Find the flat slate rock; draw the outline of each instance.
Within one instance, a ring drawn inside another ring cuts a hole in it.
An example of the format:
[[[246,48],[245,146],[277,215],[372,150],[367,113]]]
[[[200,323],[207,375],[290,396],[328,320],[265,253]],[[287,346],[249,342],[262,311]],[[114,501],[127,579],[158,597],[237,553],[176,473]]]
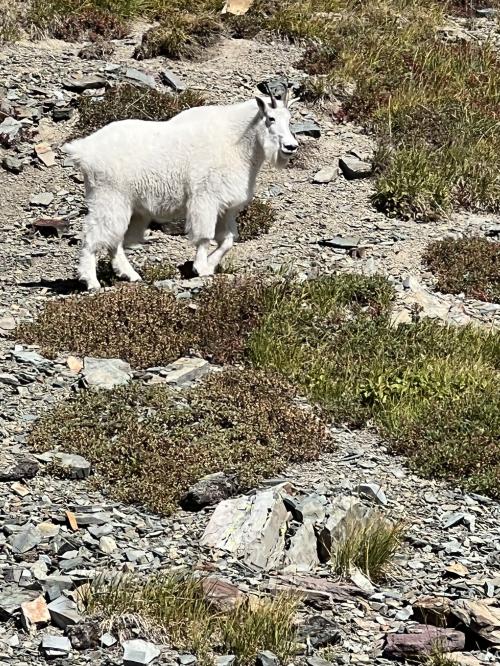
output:
[[[39,470],[39,464],[35,458],[28,454],[18,454],[14,455],[0,451],[0,482],[12,482],[25,480],[34,478],[37,474]]]

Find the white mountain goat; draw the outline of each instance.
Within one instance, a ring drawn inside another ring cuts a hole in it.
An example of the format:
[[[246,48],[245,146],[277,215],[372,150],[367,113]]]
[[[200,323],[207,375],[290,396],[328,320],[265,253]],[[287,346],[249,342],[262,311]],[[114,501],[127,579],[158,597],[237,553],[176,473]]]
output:
[[[124,247],[144,240],[144,233],[152,219],[161,223],[185,218],[185,231],[196,248],[194,270],[200,276],[212,275],[220,261],[232,246],[237,234],[236,216],[253,198],[257,176],[265,160],[283,168],[299,146],[289,128],[290,114],[287,93],[282,100],[257,98],[233,105],[197,107],[184,111],[168,121],[127,120],[114,122],[85,138],[64,145],[63,149],[83,171],[88,212],[85,219],[79,266],[79,277],[91,289],[100,289],[96,271],[96,252],[102,248],[111,252],[113,269],[118,276],[134,281],[141,279],[126,257]],[[209,254],[210,242],[216,240],[217,247]]]

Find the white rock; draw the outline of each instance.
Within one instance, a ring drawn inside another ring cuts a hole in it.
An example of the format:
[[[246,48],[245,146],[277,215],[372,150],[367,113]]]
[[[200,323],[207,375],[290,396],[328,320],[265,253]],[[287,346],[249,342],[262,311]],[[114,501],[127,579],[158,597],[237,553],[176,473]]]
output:
[[[131,639],[123,642],[124,654],[124,666],[145,666],[150,663],[160,655],[160,649],[155,644],[139,639]]]

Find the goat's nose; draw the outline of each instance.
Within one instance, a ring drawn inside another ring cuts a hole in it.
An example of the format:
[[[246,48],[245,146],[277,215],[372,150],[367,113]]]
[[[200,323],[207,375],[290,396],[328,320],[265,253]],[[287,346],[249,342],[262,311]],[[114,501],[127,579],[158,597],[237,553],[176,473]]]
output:
[[[285,144],[284,146],[285,150],[289,151],[290,152],[295,152],[298,148],[298,144],[294,143],[289,143],[291,144]]]

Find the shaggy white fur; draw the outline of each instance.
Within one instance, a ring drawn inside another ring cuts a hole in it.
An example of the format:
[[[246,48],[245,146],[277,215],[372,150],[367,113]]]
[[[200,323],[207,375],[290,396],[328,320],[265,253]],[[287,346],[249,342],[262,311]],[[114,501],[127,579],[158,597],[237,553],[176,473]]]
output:
[[[237,235],[236,216],[253,198],[257,175],[265,160],[283,168],[299,146],[289,128],[290,114],[285,101],[255,99],[234,105],[197,107],[185,111],[166,122],[127,120],[112,123],[83,139],[66,144],[63,149],[83,171],[88,212],[85,219],[79,266],[79,276],[91,290],[100,287],[96,274],[96,252],[103,247],[111,253],[113,269],[119,276],[136,282],[141,278],[130,264],[124,252],[124,246],[143,241],[146,228],[153,219],[159,222],[185,219],[185,230],[196,249],[194,269],[201,276],[212,275],[225,254],[230,250]],[[218,247],[209,254],[210,242],[215,239]]]

